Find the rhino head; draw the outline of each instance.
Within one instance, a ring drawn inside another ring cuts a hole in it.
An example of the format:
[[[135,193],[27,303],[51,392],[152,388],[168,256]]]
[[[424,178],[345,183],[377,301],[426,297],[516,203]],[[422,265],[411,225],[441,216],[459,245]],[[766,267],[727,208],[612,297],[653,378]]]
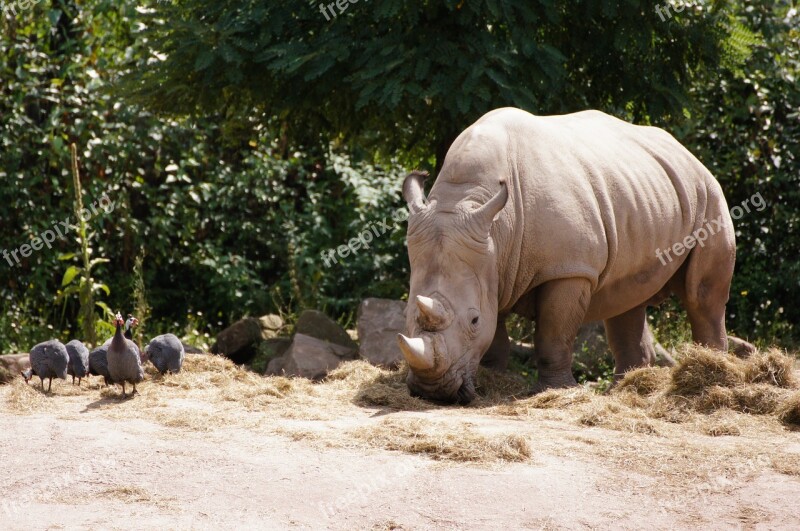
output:
[[[476,199],[446,200],[431,193],[430,203],[424,198],[423,185],[427,172],[411,172],[404,182],[403,193],[409,207],[408,234],[408,247],[411,269],[411,277],[406,317],[407,336],[399,333],[398,344],[409,367],[407,384],[412,395],[443,402],[469,403],[475,396],[474,380],[480,360],[492,342],[496,330],[498,307],[498,275],[496,249],[490,233],[494,218],[502,210],[508,197],[507,187],[501,181],[501,189],[492,197],[485,186],[476,185],[474,195],[492,198],[482,204]]]

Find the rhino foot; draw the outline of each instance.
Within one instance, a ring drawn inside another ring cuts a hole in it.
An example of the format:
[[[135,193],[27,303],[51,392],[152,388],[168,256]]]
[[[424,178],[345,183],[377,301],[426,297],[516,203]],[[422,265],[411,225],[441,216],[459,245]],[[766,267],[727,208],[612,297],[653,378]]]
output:
[[[578,385],[571,372],[565,373],[567,374],[545,375],[540,374],[537,382],[536,382],[531,390],[530,394],[534,395],[550,389],[559,389],[579,386]]]

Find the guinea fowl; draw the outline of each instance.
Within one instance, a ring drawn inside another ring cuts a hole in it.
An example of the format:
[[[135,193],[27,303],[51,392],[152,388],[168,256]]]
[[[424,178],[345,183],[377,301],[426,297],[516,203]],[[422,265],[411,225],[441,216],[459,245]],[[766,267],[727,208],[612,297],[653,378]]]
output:
[[[132,395],[137,393],[136,383],[143,381],[144,374],[139,353],[138,348],[131,340],[127,339],[123,336],[122,328],[125,323],[118,312],[115,318],[116,332],[108,346],[107,358],[109,374],[114,383],[121,384],[123,388],[122,396],[126,398],[126,383],[131,383],[133,387]]]
[[[86,377],[89,371],[89,351],[85,345],[79,340],[72,340],[65,345],[69,358],[69,362],[67,368],[67,373],[72,376],[72,384],[75,385],[75,379],[77,376],[79,387],[82,378]]]
[[[34,374],[40,377],[42,392],[44,388],[43,382],[45,378],[49,378],[48,393],[51,390],[53,378],[58,378],[66,380],[69,357],[66,347],[58,340],[52,340],[35,345],[31,350],[29,356],[31,368],[21,373],[27,384]]]
[[[108,369],[107,355],[108,349],[108,344],[105,344],[92,350],[89,355],[89,374],[99,376],[103,376],[105,385],[108,386],[114,383],[110,376]],[[110,344],[110,339],[108,343]]]
[[[132,315],[128,313],[128,317],[125,323],[124,337],[132,342],[135,346],[141,362],[144,363],[143,351],[137,342],[133,338],[133,328],[139,325],[139,320]]]
[[[104,344],[92,350],[89,356],[89,374],[94,375],[103,376],[105,385],[108,386],[114,383],[108,371],[108,364],[107,357],[108,349],[113,337],[105,341]],[[129,340],[132,340],[132,328],[138,325],[138,319],[130,315],[125,325],[124,337]]]
[[[162,375],[168,372],[175,373],[180,372],[185,355],[185,351],[181,342],[174,334],[167,333],[156,337],[151,340],[145,348],[144,360],[150,360],[157,369]]]

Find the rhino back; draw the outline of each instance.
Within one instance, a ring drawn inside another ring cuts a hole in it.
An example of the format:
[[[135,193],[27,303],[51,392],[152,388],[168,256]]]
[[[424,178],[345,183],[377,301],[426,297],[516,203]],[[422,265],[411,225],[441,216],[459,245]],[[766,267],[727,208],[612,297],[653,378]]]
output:
[[[708,221],[722,215],[726,230],[721,239],[732,241],[732,225],[721,189],[709,171],[669,133],[657,128],[632,125],[595,110],[560,116],[537,117],[517,109],[500,109],[487,114],[456,139],[428,199],[445,211],[466,200],[480,205],[499,190],[501,178],[509,185],[509,200],[492,228],[492,236],[497,245],[500,309],[506,311],[534,287],[557,278],[580,277],[589,279],[599,300],[604,298],[605,290],[637,286],[632,298],[645,299],[656,293],[675,272],[687,255],[664,266],[657,260],[655,250],[671,247]],[[617,299],[618,306],[630,306],[634,302]]]

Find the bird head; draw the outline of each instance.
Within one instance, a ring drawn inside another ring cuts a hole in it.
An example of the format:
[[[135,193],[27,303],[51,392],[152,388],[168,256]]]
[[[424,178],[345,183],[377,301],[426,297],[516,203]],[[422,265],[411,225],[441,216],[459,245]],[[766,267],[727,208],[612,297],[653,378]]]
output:
[[[132,315],[133,314],[128,314],[128,317],[125,323],[125,328],[126,330],[134,328],[139,325],[139,320]]]
[[[119,312],[117,312],[114,319],[113,324],[116,326],[121,326],[124,324],[124,320]]]

